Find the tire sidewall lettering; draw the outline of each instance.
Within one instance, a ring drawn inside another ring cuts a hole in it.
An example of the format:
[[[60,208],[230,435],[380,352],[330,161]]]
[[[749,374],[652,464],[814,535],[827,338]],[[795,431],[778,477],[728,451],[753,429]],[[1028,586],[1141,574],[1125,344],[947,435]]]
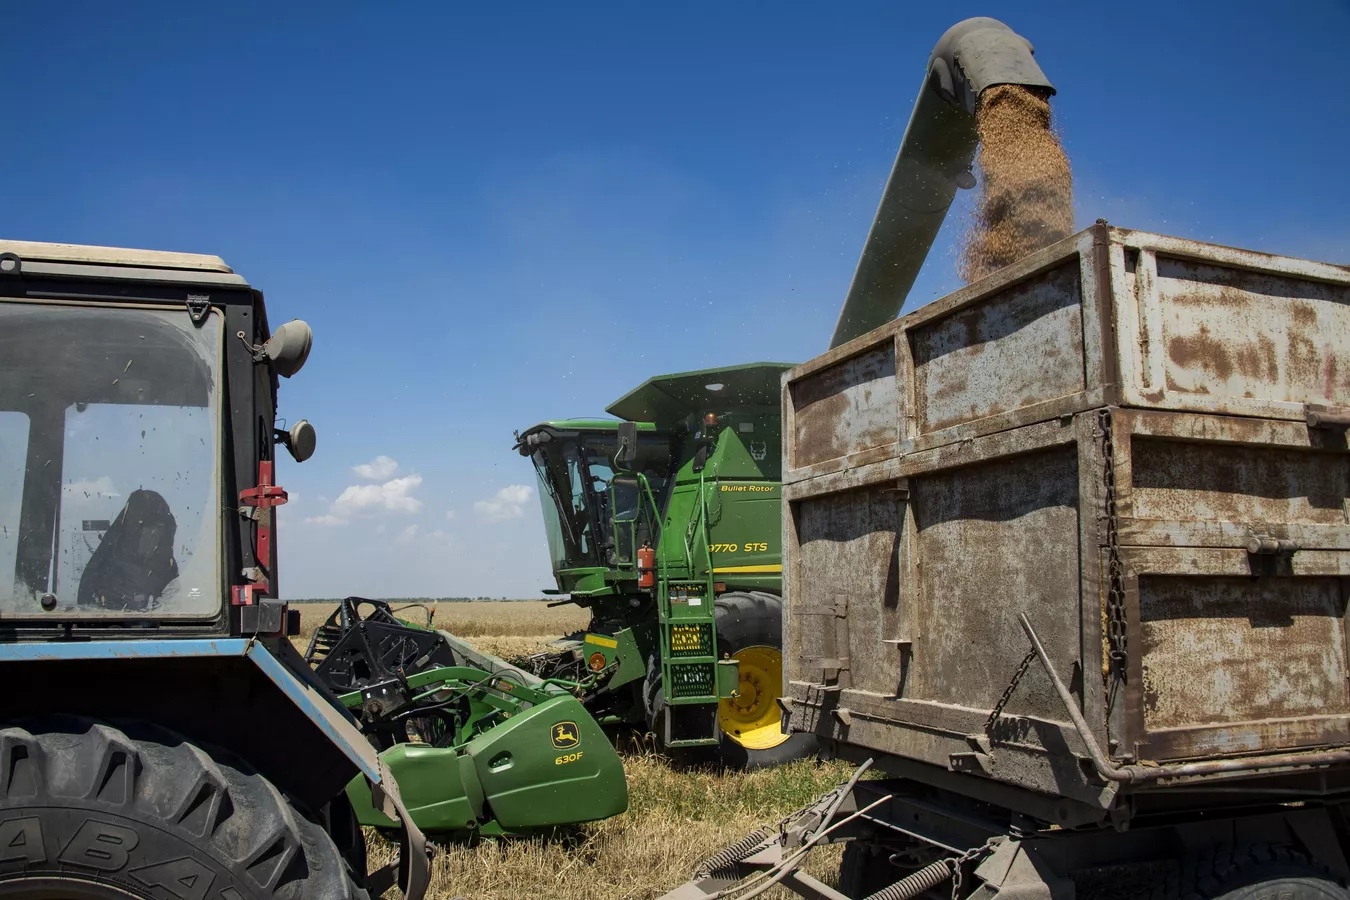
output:
[[[141,896],[185,900],[244,900],[227,871],[195,850],[191,842],[165,829],[119,816],[93,813],[88,809],[49,806],[37,808],[0,808],[0,883],[20,877],[73,875],[114,885]]]

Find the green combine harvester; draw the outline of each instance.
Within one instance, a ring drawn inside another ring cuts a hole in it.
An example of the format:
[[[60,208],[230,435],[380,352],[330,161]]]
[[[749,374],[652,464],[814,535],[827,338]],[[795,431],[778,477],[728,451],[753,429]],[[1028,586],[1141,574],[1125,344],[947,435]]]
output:
[[[557,588],[548,590],[592,611],[588,630],[555,643],[552,651],[515,662],[540,677],[600,676],[586,703],[602,720],[650,727],[665,748],[709,748],[726,764],[744,769],[777,764],[812,753],[814,737],[783,734],[776,699],[782,692],[780,481],[781,458],[780,380],[789,363],[759,363],[652,378],[617,400],[606,411],[617,419],[578,419],[544,422],[517,435],[516,450],[533,460]]]

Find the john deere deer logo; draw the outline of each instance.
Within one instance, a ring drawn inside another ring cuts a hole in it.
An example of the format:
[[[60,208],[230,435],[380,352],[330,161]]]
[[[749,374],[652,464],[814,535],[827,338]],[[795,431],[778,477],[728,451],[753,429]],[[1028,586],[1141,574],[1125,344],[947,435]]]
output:
[[[575,747],[579,744],[578,727],[574,721],[564,721],[553,724],[551,731],[551,739],[553,747],[560,750],[566,750]]]

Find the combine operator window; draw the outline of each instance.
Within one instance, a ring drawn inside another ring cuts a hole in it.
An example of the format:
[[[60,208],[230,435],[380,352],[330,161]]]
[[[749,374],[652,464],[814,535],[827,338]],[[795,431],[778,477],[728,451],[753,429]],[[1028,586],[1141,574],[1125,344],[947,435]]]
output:
[[[185,311],[0,303],[0,529],[0,616],[56,620],[213,615],[221,606],[218,395],[221,328],[217,314],[195,327]]]
[[[628,562],[627,554],[614,555],[619,544],[631,541],[632,535],[617,536],[611,533],[613,521],[610,508],[610,484],[616,474],[612,461],[618,449],[617,435],[611,428],[604,431],[561,434],[532,454],[538,478],[546,530],[555,571],[572,568],[609,566],[616,561]],[[671,458],[668,435],[647,433],[641,436],[632,468],[645,474],[657,503],[663,495],[670,474]],[[654,541],[656,523],[650,527]],[[634,497],[634,507],[641,509]]]

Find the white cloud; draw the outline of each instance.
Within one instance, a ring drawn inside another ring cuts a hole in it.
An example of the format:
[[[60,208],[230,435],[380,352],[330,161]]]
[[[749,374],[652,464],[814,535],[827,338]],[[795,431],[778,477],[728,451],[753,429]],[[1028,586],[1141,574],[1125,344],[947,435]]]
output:
[[[379,455],[369,462],[353,466],[352,471],[360,477],[373,481],[385,481],[391,478],[398,471],[398,463],[387,455]]]
[[[361,516],[384,514],[411,514],[420,511],[423,503],[411,494],[422,482],[421,475],[413,474],[375,484],[347,486],[331,504],[326,514],[305,518],[307,524],[326,526],[343,525]],[[376,525],[376,533],[384,533],[384,525]]]
[[[325,514],[317,516],[308,517],[304,520],[306,524],[325,526],[334,526],[347,524],[347,520],[337,516]]]
[[[452,547],[455,543],[455,539],[451,533],[441,530],[435,530],[425,535],[425,540],[434,544],[447,548]]]
[[[456,510],[451,509],[446,512],[445,517],[448,520],[454,520],[457,514]]]
[[[413,524],[404,528],[399,537],[399,540],[405,542],[409,542],[413,540],[417,537],[419,530],[419,525]]]
[[[75,500],[116,499],[122,496],[115,488],[109,476],[102,476],[96,479],[75,481],[70,482],[63,486],[64,493]]]
[[[532,497],[534,493],[533,488],[525,485],[508,485],[497,492],[492,499],[475,501],[473,505],[475,511],[481,519],[490,522],[499,522],[519,518],[523,515],[523,507]]]
[[[422,502],[410,494],[420,485],[423,477],[414,474],[376,484],[348,486],[333,502],[331,513],[346,518],[369,512],[416,513],[422,508]]]

